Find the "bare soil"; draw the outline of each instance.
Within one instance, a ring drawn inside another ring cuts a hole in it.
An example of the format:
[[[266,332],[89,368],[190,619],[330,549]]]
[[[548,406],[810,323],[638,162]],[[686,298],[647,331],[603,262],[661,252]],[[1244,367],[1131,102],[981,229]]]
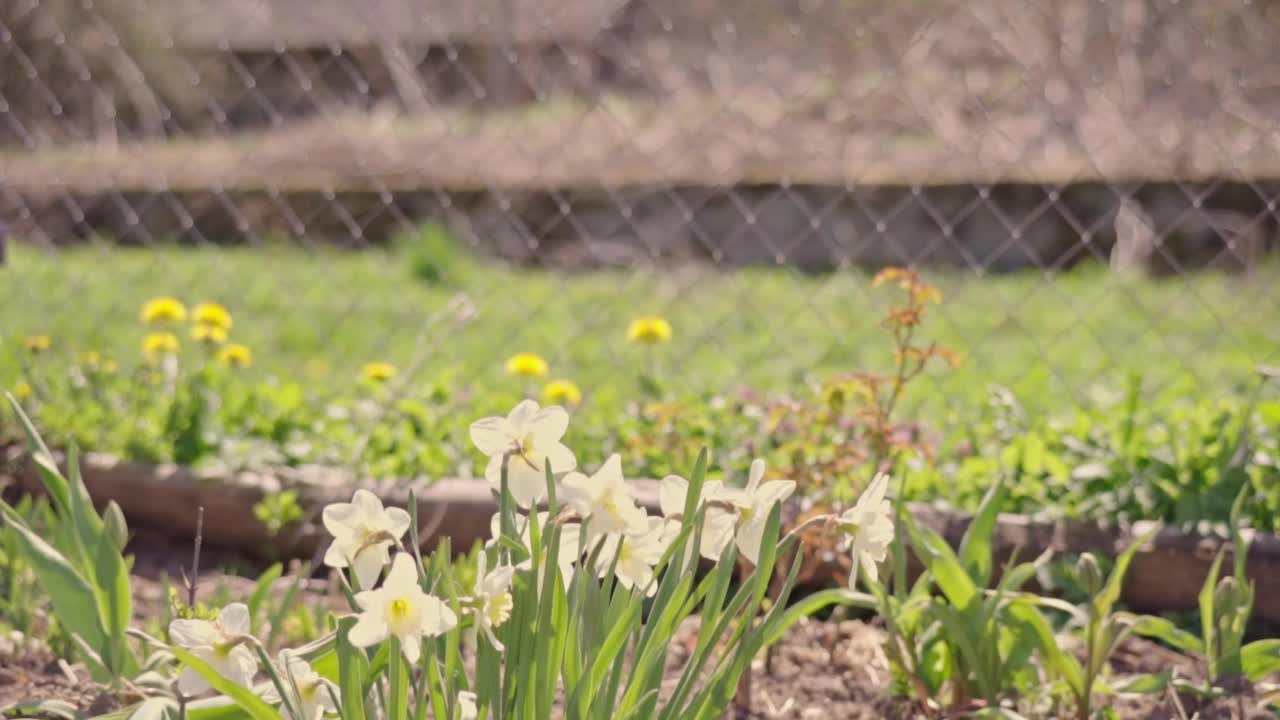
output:
[[[795,719],[902,720],[928,717],[916,703],[890,696],[891,677],[882,650],[884,632],[876,625],[858,621],[828,622],[816,620],[797,624],[774,649],[768,661],[762,656],[754,662],[749,689],[750,704],[735,708],[730,716],[738,720]],[[83,669],[68,667],[45,655],[0,659],[0,706],[17,701],[60,699],[91,715],[119,708],[138,699],[130,695],[110,693],[92,685]],[[1195,679],[1199,672],[1193,659],[1144,640],[1131,637],[1118,649],[1111,666],[1116,677],[1176,669],[1181,677]],[[1257,708],[1246,688],[1241,697],[1199,707],[1191,698],[1180,699],[1188,713],[1199,712],[1202,720],[1227,719],[1253,720],[1275,716]],[[1160,695],[1118,700],[1111,706],[1121,720],[1179,718],[1171,697]],[[690,654],[697,629],[696,619],[687,622],[678,633],[668,661],[672,685]],[[154,602],[155,580],[141,580],[144,593]],[[211,576],[204,579],[206,587],[212,588],[219,580]],[[1031,717],[1052,717],[1042,713]]]

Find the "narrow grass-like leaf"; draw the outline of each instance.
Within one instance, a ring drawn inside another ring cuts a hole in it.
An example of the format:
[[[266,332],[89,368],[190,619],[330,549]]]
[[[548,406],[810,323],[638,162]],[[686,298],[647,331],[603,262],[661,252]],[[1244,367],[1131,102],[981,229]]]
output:
[[[283,564],[275,563],[260,575],[247,602],[251,624],[251,631],[255,633],[259,630],[260,624],[259,616],[261,612],[263,604],[275,581],[283,575]]]
[[[1136,539],[1119,555],[1105,585],[1094,600],[1100,615],[1108,614],[1120,596],[1127,571],[1135,554],[1158,534],[1161,527],[1156,525]]]
[[[389,684],[387,714],[388,720],[405,720],[408,716],[408,701],[410,681],[409,676],[409,669],[403,655],[400,642],[397,637],[393,636],[388,639],[388,671]]]
[[[365,720],[365,678],[368,671],[368,660],[364,651],[353,646],[349,640],[349,632],[358,620],[355,616],[349,616],[338,620],[336,654],[338,665],[338,684],[342,700],[341,715],[342,720]]]

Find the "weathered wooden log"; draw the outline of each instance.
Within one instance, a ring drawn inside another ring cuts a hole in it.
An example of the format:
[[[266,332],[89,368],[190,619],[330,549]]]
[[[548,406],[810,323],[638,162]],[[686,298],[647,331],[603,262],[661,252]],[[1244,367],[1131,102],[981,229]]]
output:
[[[81,474],[95,501],[116,500],[133,527],[144,527],[186,540],[196,532],[196,508],[204,507],[204,543],[235,550],[256,558],[315,557],[329,539],[319,522],[319,511],[328,503],[348,501],[355,488],[363,486],[379,495],[386,504],[407,505],[410,488],[415,489],[422,540],[428,549],[447,536],[454,551],[464,551],[489,536],[490,518],[496,511],[496,501],[487,483],[470,479],[443,479],[432,482],[360,482],[330,468],[284,468],[267,473],[243,472],[226,477],[207,477],[170,463],[157,465],[120,460],[104,454],[88,453],[81,459]],[[1136,611],[1195,610],[1200,589],[1215,554],[1225,548],[1230,562],[1231,544],[1227,537],[1196,534],[1165,527],[1133,558],[1121,599]],[[1002,560],[1014,555],[1028,560],[1050,548],[1061,555],[1090,551],[1114,556],[1153,526],[1148,521],[1126,526],[1080,521],[1044,521],[1017,514],[1001,514],[993,541],[993,553]],[[1257,588],[1256,615],[1269,622],[1280,622],[1280,536],[1246,530],[1249,547],[1246,569]],[[252,507],[266,495],[288,488],[296,491],[305,519],[281,536],[274,536],[255,518]],[[919,522],[939,532],[955,547],[971,521],[970,515],[912,502],[909,509]],[[642,506],[657,511],[657,482],[643,479],[631,483]],[[33,463],[23,462],[20,480],[26,489],[39,492],[40,483]]]

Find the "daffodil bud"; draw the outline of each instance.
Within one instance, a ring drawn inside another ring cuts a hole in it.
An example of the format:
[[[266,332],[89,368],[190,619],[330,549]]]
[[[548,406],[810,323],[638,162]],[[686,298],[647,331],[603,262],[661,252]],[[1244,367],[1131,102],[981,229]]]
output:
[[[1233,613],[1239,602],[1238,586],[1233,576],[1226,576],[1220,580],[1215,591],[1214,600],[1216,614],[1221,616]]]
[[[1076,567],[1076,571],[1079,581],[1090,597],[1096,596],[1101,590],[1103,581],[1100,566],[1095,556],[1087,552],[1079,557]]]

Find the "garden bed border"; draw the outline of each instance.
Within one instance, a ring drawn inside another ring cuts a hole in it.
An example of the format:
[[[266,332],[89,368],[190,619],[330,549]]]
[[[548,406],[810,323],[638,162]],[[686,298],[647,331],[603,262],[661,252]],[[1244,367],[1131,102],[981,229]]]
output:
[[[268,472],[203,473],[172,464],[153,464],[121,460],[108,454],[86,453],[81,458],[81,474],[91,496],[98,502],[115,499],[132,527],[143,527],[179,538],[192,538],[196,532],[197,508],[204,507],[204,542],[258,558],[307,557],[318,559],[327,537],[319,522],[319,511],[330,502],[347,502],[356,487],[371,489],[387,504],[407,505],[411,487],[415,491],[424,546],[433,546],[446,535],[455,551],[467,551],[476,540],[487,538],[496,503],[488,484],[482,480],[453,478],[430,481],[354,481],[341,470],[316,466],[274,469]],[[1146,612],[1195,610],[1199,591],[1216,553],[1224,547],[1230,558],[1231,542],[1224,536],[1165,527],[1133,558],[1121,597],[1130,608]],[[1113,556],[1151,529],[1153,522],[1107,525],[1086,521],[1045,520],[1026,515],[1000,514],[993,542],[997,559],[1034,557],[1048,549],[1069,554],[1089,551]],[[1247,574],[1256,584],[1256,616],[1269,622],[1280,622],[1280,535],[1248,530]],[[253,506],[266,495],[285,489],[296,490],[305,519],[279,536],[273,536],[253,514]],[[910,503],[910,511],[923,524],[941,533],[954,546],[958,545],[972,516],[920,503]],[[19,483],[28,491],[40,491],[37,467],[23,451],[10,452],[9,467],[17,469]],[[641,504],[653,511],[657,506],[657,481],[640,479],[630,482]]]

